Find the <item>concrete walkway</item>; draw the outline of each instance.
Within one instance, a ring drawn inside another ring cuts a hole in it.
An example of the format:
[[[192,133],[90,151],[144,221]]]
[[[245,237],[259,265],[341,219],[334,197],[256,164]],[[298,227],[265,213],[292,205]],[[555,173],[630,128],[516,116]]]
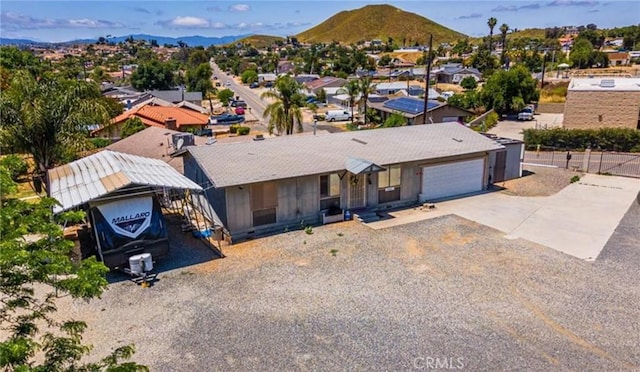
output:
[[[507,233],[506,238],[522,238],[585,260],[595,260],[633,202],[636,202],[640,192],[640,181],[630,178],[603,176],[587,174],[578,182],[568,186],[555,195],[547,197],[521,197],[511,196],[497,192],[484,194],[437,203],[434,210],[416,208],[389,213],[391,218],[367,224],[376,229],[417,221],[449,214],[454,214]]]

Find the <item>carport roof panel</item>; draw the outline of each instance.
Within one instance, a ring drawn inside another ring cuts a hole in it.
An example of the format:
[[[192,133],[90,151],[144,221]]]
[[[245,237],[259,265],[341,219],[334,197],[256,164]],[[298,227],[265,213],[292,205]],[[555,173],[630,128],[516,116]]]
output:
[[[214,187],[221,188],[275,180],[344,171],[346,162],[349,157],[363,159],[383,167],[395,164],[482,153],[501,149],[505,147],[458,123],[441,123],[336,133],[320,135],[296,135],[267,138],[262,141],[251,141],[232,143],[217,143],[213,145],[188,147],[189,152],[212,183]]]
[[[140,185],[197,190],[203,190],[200,186],[182,175],[164,161],[106,150],[50,170],[49,171],[49,195],[57,200],[61,205],[54,208],[55,213],[73,208],[129,185]]]

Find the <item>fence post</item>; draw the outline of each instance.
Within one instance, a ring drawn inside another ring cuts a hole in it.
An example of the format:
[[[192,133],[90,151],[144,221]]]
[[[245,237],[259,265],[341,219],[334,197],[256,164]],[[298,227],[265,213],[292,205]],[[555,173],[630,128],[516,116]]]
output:
[[[588,174],[590,162],[591,150],[590,148],[587,148],[583,156],[583,162],[582,167],[584,172]]]
[[[555,149],[552,149],[552,154],[551,165],[555,165],[554,163]]]
[[[599,163],[598,174],[601,174],[603,158],[604,151],[601,151],[600,161]]]

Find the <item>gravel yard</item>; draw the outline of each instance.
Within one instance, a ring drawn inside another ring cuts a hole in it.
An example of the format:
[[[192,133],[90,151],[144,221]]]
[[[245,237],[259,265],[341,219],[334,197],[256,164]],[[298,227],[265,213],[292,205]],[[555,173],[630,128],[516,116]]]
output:
[[[504,188],[503,193],[516,196],[549,196],[555,194],[570,184],[570,180],[574,175],[582,176],[583,173],[560,168],[538,167],[529,165],[523,168],[523,177],[495,184],[498,186]]]
[[[101,299],[87,303],[61,298],[60,313],[88,321],[86,341],[94,345],[96,355],[104,355],[110,348],[128,343],[137,344],[135,359],[157,371],[240,370],[423,370],[436,361],[467,370],[632,370],[640,368],[640,272],[635,268],[610,259],[589,263],[523,240],[506,240],[503,233],[455,216],[447,216],[376,231],[354,221],[314,228],[312,235],[296,231],[237,244],[225,249],[226,258],[160,272],[157,283],[146,290],[127,281],[113,283]]]

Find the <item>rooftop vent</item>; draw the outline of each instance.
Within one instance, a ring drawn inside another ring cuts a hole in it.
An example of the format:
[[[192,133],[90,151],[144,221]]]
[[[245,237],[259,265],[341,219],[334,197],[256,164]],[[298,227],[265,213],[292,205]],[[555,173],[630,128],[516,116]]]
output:
[[[611,79],[602,79],[600,82],[600,87],[605,88],[614,88],[615,86],[615,80]]]

